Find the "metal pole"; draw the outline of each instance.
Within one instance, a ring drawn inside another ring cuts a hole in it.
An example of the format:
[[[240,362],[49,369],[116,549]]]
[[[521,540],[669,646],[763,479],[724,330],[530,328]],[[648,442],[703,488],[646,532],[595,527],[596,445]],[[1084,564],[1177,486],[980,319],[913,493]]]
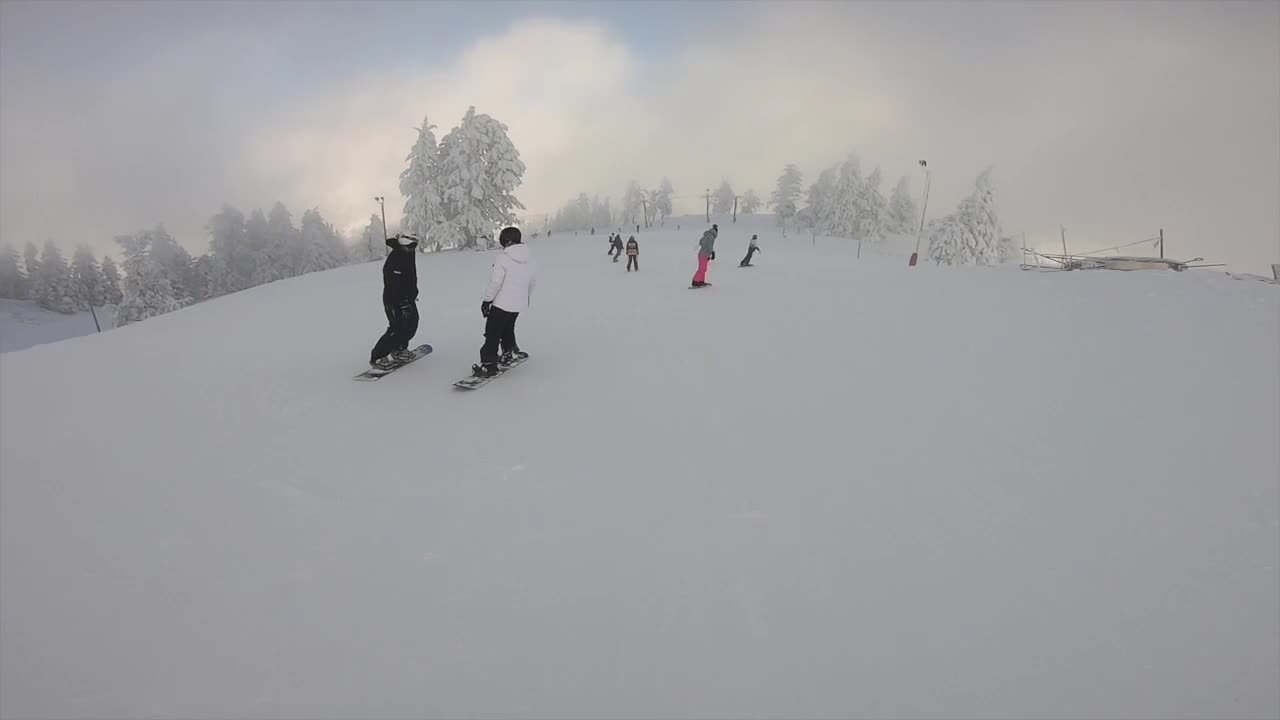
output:
[[[736,224],[736,215],[738,204],[738,200],[739,200],[738,196],[735,196],[734,201],[733,213],[733,217],[732,222]]]
[[[706,191],[706,221],[710,223],[710,193],[709,188]]]
[[[1164,242],[1163,229],[1161,228],[1159,232],[1159,242],[1160,258],[1164,260]]]
[[[919,165],[923,167],[925,172],[925,188],[922,208],[921,219],[916,242],[915,249],[909,259],[909,267],[916,267],[918,260],[918,250],[920,245],[927,209],[927,204],[930,186],[930,171],[925,160],[920,160]]]
[[[101,331],[101,327],[99,322],[96,316],[96,312],[93,305],[91,300],[88,305],[95,324],[95,328],[99,334]]]
[[[1063,247],[1063,252],[1064,260],[1066,260],[1068,254],[1066,242],[1065,237],[1065,226],[1061,226],[1061,235]]]

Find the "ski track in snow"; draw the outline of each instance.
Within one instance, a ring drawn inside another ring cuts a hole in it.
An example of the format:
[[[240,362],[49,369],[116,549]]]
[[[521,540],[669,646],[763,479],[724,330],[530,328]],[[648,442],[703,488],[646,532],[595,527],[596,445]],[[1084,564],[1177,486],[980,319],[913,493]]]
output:
[[[907,269],[901,244],[862,251],[841,240],[786,237],[750,219],[722,228],[706,292],[687,293],[700,224],[675,232],[642,232],[639,274],[604,257],[605,233],[529,240],[542,274],[516,332],[531,361],[473,393],[450,388],[475,360],[483,337],[479,301],[492,253],[450,253],[419,258],[421,329],[433,354],[373,384],[351,381],[383,327],[378,262],[281,281],[99,335],[4,354],[0,366],[0,717],[852,717],[1275,717],[1280,714],[1280,450],[1280,288],[1209,273],[1023,273],[1014,268]],[[753,231],[764,246],[749,274],[736,267]]]

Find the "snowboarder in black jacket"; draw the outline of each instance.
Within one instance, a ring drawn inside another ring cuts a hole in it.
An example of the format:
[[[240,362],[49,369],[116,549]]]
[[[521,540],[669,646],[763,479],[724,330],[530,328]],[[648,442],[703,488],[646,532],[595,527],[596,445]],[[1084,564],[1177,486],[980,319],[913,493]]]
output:
[[[418,295],[416,271],[416,251],[418,238],[410,234],[402,233],[385,241],[391,249],[384,262],[383,271],[384,286],[382,299],[389,326],[371,351],[370,362],[372,366],[384,369],[412,360],[413,356],[408,350],[408,344],[416,333],[419,317],[416,302]]]
[[[613,262],[618,262],[623,252],[624,246],[623,241],[620,234],[613,235],[612,246]]]

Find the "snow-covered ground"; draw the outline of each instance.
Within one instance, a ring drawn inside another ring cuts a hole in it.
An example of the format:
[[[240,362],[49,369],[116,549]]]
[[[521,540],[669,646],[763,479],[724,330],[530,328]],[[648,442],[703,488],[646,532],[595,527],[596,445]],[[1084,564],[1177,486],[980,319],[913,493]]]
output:
[[[92,317],[88,311],[67,315],[43,309],[31,301],[0,299],[0,352],[8,352],[98,332]],[[97,308],[98,320],[104,330],[114,327],[114,306]]]
[[[377,262],[280,281],[107,333],[7,354],[0,365],[0,715],[7,717],[1256,717],[1280,716],[1280,377],[1280,288],[1207,273],[1025,273],[1014,268],[908,269],[901,252],[854,254],[848,242],[762,232],[758,268],[738,269],[747,229],[723,223],[709,290],[687,290],[700,223],[681,232],[642,233],[639,274],[607,261],[605,233],[531,240],[542,271],[532,307],[517,328],[531,361],[473,394],[449,388],[475,359],[481,337],[479,298],[491,253],[447,253],[419,258],[423,341],[436,345],[432,356],[373,384],[352,382],[384,324]]]

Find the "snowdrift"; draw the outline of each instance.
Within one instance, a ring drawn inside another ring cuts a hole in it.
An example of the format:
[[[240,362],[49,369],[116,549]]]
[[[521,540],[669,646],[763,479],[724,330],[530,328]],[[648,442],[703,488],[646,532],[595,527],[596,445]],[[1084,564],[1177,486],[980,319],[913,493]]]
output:
[[[6,717],[1028,717],[1277,717],[1280,623],[1279,288],[1208,273],[1024,273],[1012,268],[907,269],[905,256],[802,235],[785,238],[750,222],[723,224],[708,290],[688,291],[700,223],[677,232],[642,232],[639,274],[607,260],[606,231],[530,241],[542,270],[533,304],[516,329],[531,361],[471,395],[449,388],[477,357],[488,252],[421,256],[420,340],[436,346],[431,356],[373,384],[351,381],[383,327],[377,262],[278,282],[106,333],[3,355],[0,365],[0,715]],[[762,233],[756,268],[737,268],[751,230]]]

